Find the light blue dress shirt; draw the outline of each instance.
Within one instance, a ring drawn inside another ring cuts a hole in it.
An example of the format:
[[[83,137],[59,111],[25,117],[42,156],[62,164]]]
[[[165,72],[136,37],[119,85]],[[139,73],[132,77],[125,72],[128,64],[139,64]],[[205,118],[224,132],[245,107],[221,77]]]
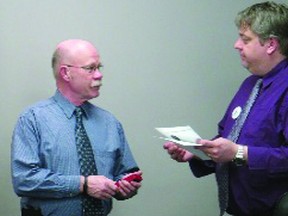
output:
[[[42,215],[57,216],[80,216],[82,211],[80,188],[80,170],[75,141],[75,116],[74,114],[75,106],[71,103],[57,90],[55,95],[47,100],[42,101],[30,107],[20,115],[13,134],[11,154],[12,174],[13,186],[17,195],[21,197],[21,207],[25,208],[30,206],[37,209],[41,209]],[[85,114],[83,118],[83,123],[88,135],[93,149],[99,175],[103,175],[112,180],[117,180],[127,173],[138,169],[127,142],[120,122],[110,113],[86,101],[81,107],[84,109]],[[112,200],[107,200],[103,202],[107,215],[112,207]]]

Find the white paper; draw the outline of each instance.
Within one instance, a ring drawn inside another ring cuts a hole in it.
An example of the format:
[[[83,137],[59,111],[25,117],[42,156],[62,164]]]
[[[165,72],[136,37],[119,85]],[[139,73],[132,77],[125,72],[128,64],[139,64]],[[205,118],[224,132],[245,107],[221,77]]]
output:
[[[158,137],[160,138],[169,141],[173,142],[179,146],[180,147],[187,150],[192,153],[196,155],[202,159],[210,159],[207,155],[200,150],[193,148],[196,146],[201,146],[201,144],[196,144],[197,140],[202,138],[189,126],[179,126],[177,127],[159,127],[155,128],[158,132],[162,134],[164,137]]]

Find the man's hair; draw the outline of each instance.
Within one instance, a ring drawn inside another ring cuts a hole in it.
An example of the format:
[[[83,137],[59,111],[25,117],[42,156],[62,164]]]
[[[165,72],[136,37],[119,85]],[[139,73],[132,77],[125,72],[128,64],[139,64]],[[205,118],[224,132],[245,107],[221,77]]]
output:
[[[280,45],[280,52],[287,57],[288,55],[288,9],[287,5],[283,4],[278,4],[274,2],[265,2],[263,3],[258,3],[251,6],[238,13],[235,19],[235,23],[238,28],[249,28],[253,32],[259,37],[261,43],[263,43],[270,38],[276,38]]]
[[[54,77],[57,78],[58,74],[57,70],[57,66],[59,59],[59,55],[56,49],[55,52],[53,54],[51,64],[53,71]]]

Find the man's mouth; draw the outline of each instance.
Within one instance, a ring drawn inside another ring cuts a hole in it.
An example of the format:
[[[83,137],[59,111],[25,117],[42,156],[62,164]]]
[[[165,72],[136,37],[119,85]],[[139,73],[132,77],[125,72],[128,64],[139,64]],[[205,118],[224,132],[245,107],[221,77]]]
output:
[[[101,80],[98,80],[94,81],[91,85],[92,88],[96,88],[102,86],[102,84]]]

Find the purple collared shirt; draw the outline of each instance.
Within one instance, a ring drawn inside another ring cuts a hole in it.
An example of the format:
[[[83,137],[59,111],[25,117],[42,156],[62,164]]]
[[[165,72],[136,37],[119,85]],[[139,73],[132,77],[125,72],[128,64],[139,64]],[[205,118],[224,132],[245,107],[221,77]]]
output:
[[[229,206],[227,212],[242,216],[263,215],[271,215],[276,202],[278,201],[282,194],[288,191],[288,60],[286,59],[280,63],[263,78],[263,83],[261,91],[244,124],[237,143],[248,146],[248,157],[249,161],[247,165],[238,167],[231,163],[229,171],[230,179],[230,183]],[[227,137],[235,121],[235,109],[243,108],[249,96],[254,85],[259,77],[252,75],[244,81],[231,102],[223,118],[218,125],[218,137]],[[191,159],[190,164],[192,172],[198,177],[215,172],[212,161],[198,162]]]

